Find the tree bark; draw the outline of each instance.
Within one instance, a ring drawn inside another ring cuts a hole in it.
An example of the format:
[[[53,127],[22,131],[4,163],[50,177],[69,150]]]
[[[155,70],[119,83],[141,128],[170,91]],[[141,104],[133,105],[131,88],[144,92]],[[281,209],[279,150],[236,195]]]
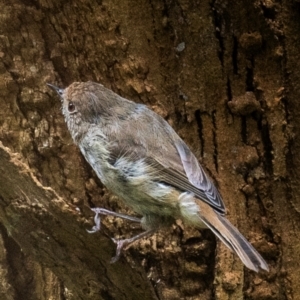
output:
[[[300,91],[300,44],[299,1],[224,1],[172,0],[52,1],[33,0],[8,2],[0,0],[0,245],[0,299],[235,299],[300,299],[299,270],[299,256],[300,168],[300,109],[299,105]],[[102,232],[92,235],[86,232],[93,224],[93,215],[88,207],[98,206],[134,215],[119,199],[106,190],[72,142],[61,113],[59,100],[45,84],[51,83],[64,87],[75,81],[97,81],[126,98],[146,104],[165,118],[188,144],[216,182],[228,209],[228,217],[249,240],[268,262],[271,271],[257,274],[244,268],[239,259],[216,240],[212,233],[185,227],[179,219],[169,230],[137,243],[127,251],[118,263],[109,264],[116,248],[109,238],[135,235],[140,227],[112,217],[102,217]]]

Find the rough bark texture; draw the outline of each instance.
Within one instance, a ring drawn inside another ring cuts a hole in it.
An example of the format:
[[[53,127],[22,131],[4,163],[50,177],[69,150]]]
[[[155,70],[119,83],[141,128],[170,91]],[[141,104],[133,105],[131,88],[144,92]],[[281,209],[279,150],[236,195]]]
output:
[[[0,1],[0,172],[0,299],[9,299],[230,299],[257,299],[261,300],[300,299],[299,271],[300,267],[299,219],[300,205],[300,109],[299,105],[300,91],[300,1],[265,1],[129,0],[46,1],[42,0]],[[138,226],[110,217],[104,219],[101,234],[89,235],[84,231],[92,226],[91,206],[99,206],[132,214],[117,198],[106,191],[72,142],[61,114],[59,100],[46,86],[46,81],[64,87],[75,81],[99,81],[126,98],[146,104],[165,117],[187,143],[217,183],[228,209],[228,217],[253,244],[270,265],[270,272],[257,274],[243,268],[238,258],[217,242],[210,232],[186,228],[179,221],[167,232],[162,232],[133,246],[117,264],[108,263],[114,254],[114,246],[108,237],[129,236],[139,231]]]

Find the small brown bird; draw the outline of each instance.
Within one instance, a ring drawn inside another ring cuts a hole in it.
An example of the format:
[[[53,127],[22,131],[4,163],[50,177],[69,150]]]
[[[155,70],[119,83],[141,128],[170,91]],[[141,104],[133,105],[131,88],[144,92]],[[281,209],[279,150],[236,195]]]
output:
[[[268,271],[268,266],[262,257],[232,224],[226,219],[223,201],[218,191],[188,147],[165,120],[144,105],[135,103],[121,97],[102,85],[92,82],[75,82],[65,89],[61,89],[49,84],[61,97],[64,117],[73,139],[104,185],[122,199],[136,212],[143,216],[141,220],[137,218],[115,213],[102,208],[93,208],[96,224],[91,232],[100,231],[100,219],[99,214],[112,215],[134,221],[139,222],[146,231],[130,239],[114,241],[117,245],[117,253],[113,260],[118,260],[122,249],[140,238],[154,233],[157,229],[170,223],[177,219],[181,219],[187,224],[199,228],[209,228],[230,249],[237,254],[245,265],[256,272],[260,269]]]

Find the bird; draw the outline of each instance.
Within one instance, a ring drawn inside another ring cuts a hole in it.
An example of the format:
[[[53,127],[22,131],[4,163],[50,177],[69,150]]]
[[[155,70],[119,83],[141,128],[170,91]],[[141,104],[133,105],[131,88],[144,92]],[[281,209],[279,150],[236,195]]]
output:
[[[112,192],[124,201],[124,203],[143,218],[129,216],[98,207],[93,208],[95,224],[90,233],[99,231],[101,222],[100,215],[111,215],[140,223],[145,231],[131,238],[120,240],[113,239],[117,246],[116,256],[112,258],[112,262],[117,262],[123,250],[139,239],[153,234],[159,229],[169,225],[177,219],[181,219],[185,224],[190,225],[198,229],[208,228],[231,250],[236,253],[246,267],[256,272],[262,270],[269,271],[269,267],[264,259],[238,230],[227,220],[224,202],[218,190],[186,143],[182,140],[168,122],[145,105],[125,99],[99,83],[89,81],[87,82],[74,82],[64,89],[51,84],[47,85],[57,92],[62,102],[62,111],[69,131],[74,142],[103,184]]]

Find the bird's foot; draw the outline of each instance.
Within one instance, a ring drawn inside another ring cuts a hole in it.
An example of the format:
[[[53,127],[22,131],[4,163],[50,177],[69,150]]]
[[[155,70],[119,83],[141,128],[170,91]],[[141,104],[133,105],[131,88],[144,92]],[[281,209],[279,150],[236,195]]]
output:
[[[116,251],[116,255],[111,259],[111,263],[114,263],[119,260],[120,257],[122,253],[123,249],[125,250],[133,243],[138,240],[142,238],[153,234],[156,230],[157,229],[150,229],[137,235],[131,238],[118,240],[113,238],[112,237],[112,241],[117,245]]]
[[[141,219],[123,214],[118,213],[102,208],[91,208],[92,211],[95,212],[94,220],[95,224],[95,226],[93,226],[91,230],[87,230],[88,233],[94,233],[101,230],[101,220],[100,215],[109,215],[121,218],[135,222],[141,223]]]

